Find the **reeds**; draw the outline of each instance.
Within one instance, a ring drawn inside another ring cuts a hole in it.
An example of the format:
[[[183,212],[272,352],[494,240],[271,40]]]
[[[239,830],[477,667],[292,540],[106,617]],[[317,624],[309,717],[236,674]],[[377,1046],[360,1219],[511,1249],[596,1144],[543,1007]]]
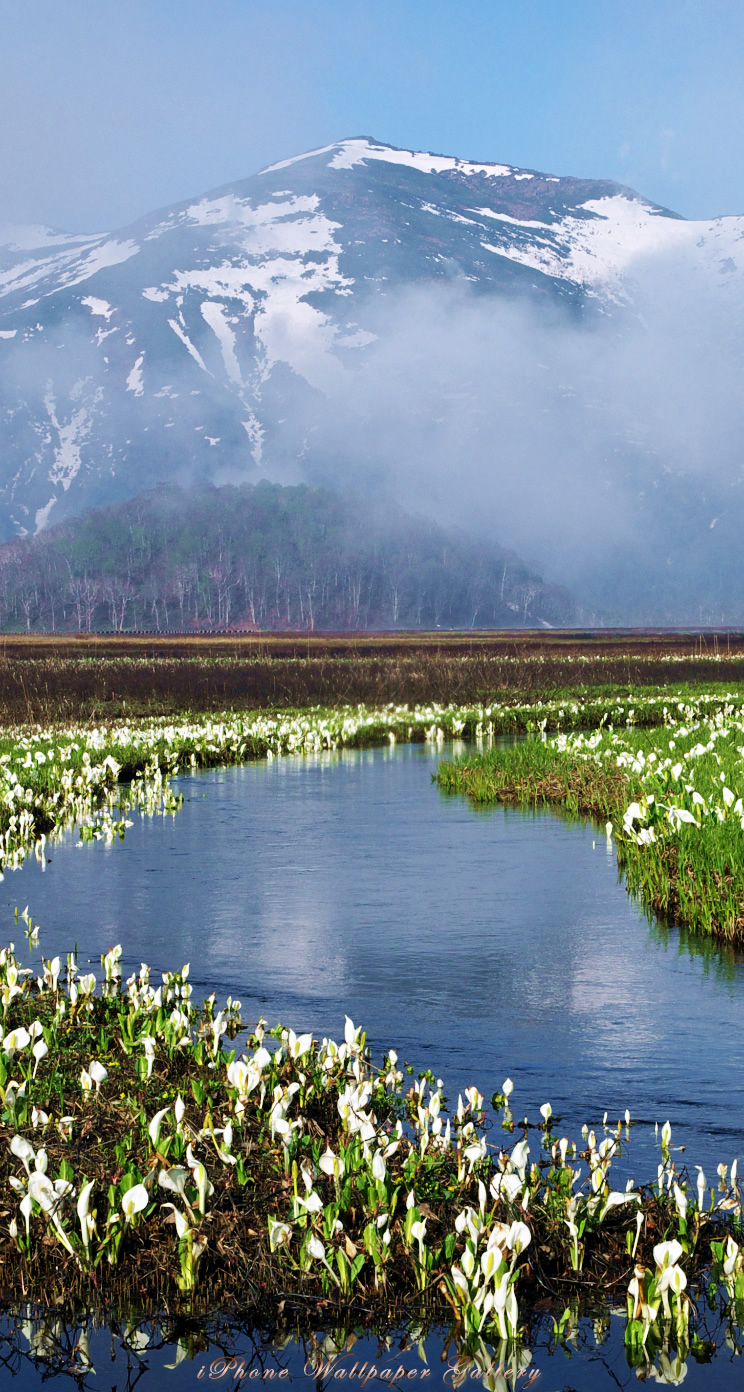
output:
[[[437,634],[317,635],[254,635],[249,637],[99,636],[82,639],[46,637],[5,637],[0,648],[0,724],[131,718],[148,715],[308,706],[345,703],[472,704],[496,699],[528,702],[581,691],[585,697],[631,693],[636,687],[662,689],[669,683],[744,683],[744,645],[730,638],[720,644],[687,635]]]

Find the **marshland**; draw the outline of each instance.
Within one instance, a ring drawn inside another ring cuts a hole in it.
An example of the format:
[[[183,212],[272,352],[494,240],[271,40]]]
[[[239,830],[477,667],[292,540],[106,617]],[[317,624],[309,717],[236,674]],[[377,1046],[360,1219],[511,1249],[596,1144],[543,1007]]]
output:
[[[345,703],[487,703],[494,699],[540,701],[570,693],[601,698],[632,695],[635,688],[663,692],[671,681],[675,690],[744,683],[744,637],[741,633],[583,632],[544,631],[472,633],[455,632],[358,634],[270,633],[194,636],[160,633],[133,635],[0,635],[0,718],[4,724],[178,713],[289,708]]]
[[[16,1298],[8,1348],[32,1347],[51,1370],[69,1360],[82,1378],[101,1328],[116,1328],[122,1349],[177,1345],[176,1361],[203,1357],[210,1338],[235,1351],[250,1326],[276,1351],[294,1346],[335,1361],[363,1334],[363,1348],[454,1351],[459,1374],[512,1386],[561,1349],[573,1357],[572,1378],[594,1377],[607,1348],[642,1375],[673,1381],[710,1358],[720,1386],[743,1336],[744,1258],[737,1156],[741,1142],[742,866],[744,703],[736,642],[542,639],[469,645],[448,635],[431,646],[394,640],[352,646],[319,639],[309,659],[297,639],[278,639],[276,651],[141,647],[8,652],[8,713],[0,749],[6,947],[2,957],[2,1287]],[[383,683],[394,667],[433,689],[460,668],[463,700],[345,701],[346,681]],[[252,662],[297,673],[293,704],[251,699]],[[137,704],[148,670],[162,673],[167,713],[146,716]],[[49,664],[43,721],[20,721],[20,691],[40,702],[37,662]],[[328,702],[313,704],[308,662],[324,664]],[[212,712],[227,670],[244,696]],[[66,662],[85,718],[73,719],[63,691]],[[203,709],[184,706],[198,667]]]

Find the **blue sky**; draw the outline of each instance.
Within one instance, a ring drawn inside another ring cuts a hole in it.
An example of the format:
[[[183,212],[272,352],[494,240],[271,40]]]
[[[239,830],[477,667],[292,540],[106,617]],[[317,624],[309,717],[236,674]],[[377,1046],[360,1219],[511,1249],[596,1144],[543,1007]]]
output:
[[[91,0],[0,0],[0,220],[39,221],[76,230],[119,226],[152,209],[251,173],[267,163],[350,134],[369,134],[393,144],[521,165],[554,173],[617,179],[691,218],[744,211],[744,169],[741,152],[744,123],[744,2],[738,0],[375,0]]]

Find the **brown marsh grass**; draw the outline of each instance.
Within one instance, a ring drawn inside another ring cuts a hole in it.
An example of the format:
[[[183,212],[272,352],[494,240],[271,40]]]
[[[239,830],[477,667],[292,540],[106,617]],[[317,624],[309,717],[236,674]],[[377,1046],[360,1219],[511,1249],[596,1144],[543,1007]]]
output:
[[[547,699],[564,692],[611,690],[627,694],[639,688],[744,682],[744,634],[665,633],[652,631],[450,633],[185,635],[0,636],[0,724],[98,719],[234,709],[297,708],[345,703],[425,702],[460,703],[500,699]]]

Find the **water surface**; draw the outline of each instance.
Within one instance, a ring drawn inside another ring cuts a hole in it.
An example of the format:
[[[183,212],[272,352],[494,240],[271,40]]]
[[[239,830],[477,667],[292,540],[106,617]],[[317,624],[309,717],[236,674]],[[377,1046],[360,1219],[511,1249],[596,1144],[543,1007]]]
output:
[[[376,1056],[392,1046],[417,1068],[431,1067],[455,1105],[457,1091],[474,1082],[488,1098],[508,1074],[515,1081],[512,1108],[517,1119],[549,1100],[566,1131],[630,1113],[643,1124],[634,1131],[630,1165],[639,1182],[656,1174],[653,1124],[670,1118],[683,1159],[708,1169],[744,1153],[744,965],[707,944],[704,951],[676,931],[651,927],[618,880],[614,850],[596,828],[512,809],[476,810],[462,798],[441,795],[431,778],[441,755],[428,746],[411,745],[263,762],[178,779],[185,805],[175,818],[136,818],[123,843],[78,845],[72,835],[55,848],[45,871],[31,860],[0,887],[8,911],[29,902],[46,956],[77,944],[80,960],[97,962],[101,949],[122,942],[126,975],[144,960],[161,969],[190,961],[196,990],[240,997],[247,1019],[265,1018],[341,1038],[346,1013],[365,1025]]]
[[[275,1343],[259,1330],[235,1330],[212,1323],[209,1338],[183,1323],[180,1331],[146,1324],[88,1331],[86,1350],[93,1368],[82,1375],[77,1330],[48,1319],[44,1325],[13,1318],[0,1320],[0,1365],[6,1384],[25,1392],[36,1392],[54,1375],[71,1380],[75,1368],[77,1386],[94,1392],[158,1392],[162,1389],[185,1392],[215,1384],[227,1388],[270,1385],[275,1388],[291,1385],[303,1392],[322,1392],[340,1383],[361,1390],[403,1385],[423,1390],[458,1387],[457,1349],[434,1330],[419,1341],[415,1331],[398,1330],[385,1341],[356,1332],[318,1330],[302,1341],[288,1334]],[[623,1342],[623,1320],[613,1316],[601,1329],[582,1319],[573,1341],[556,1347],[547,1317],[532,1324],[530,1348],[522,1350],[521,1367],[502,1363],[499,1351],[489,1349],[486,1360],[494,1378],[501,1366],[505,1381],[496,1384],[497,1392],[611,1392],[638,1387],[638,1373],[627,1364]],[[657,1360],[657,1372],[670,1372],[693,1392],[735,1392],[741,1385],[741,1373],[734,1351],[726,1346],[720,1328],[713,1339],[719,1345],[713,1362],[698,1362],[690,1355],[683,1367]],[[459,1386],[475,1389],[481,1387],[481,1377],[472,1364]],[[714,1343],[701,1356],[710,1358]]]
[[[79,845],[72,834],[55,847],[45,870],[32,860],[0,886],[9,935],[25,948],[21,926],[12,923],[12,909],[27,903],[41,927],[41,950],[47,956],[73,948],[98,971],[100,950],[121,941],[127,974],[145,960],[161,970],[190,961],[197,992],[239,995],[246,1019],[260,1016],[341,1038],[346,1012],[365,1025],[375,1054],[388,1049],[443,1078],[452,1103],[461,1088],[475,1082],[487,1096],[511,1075],[516,1118],[549,1100],[567,1132],[630,1112],[640,1122],[621,1164],[641,1181],[656,1175],[655,1121],[671,1120],[681,1163],[700,1163],[714,1176],[716,1163],[742,1153],[744,967],[732,954],[649,924],[618,881],[614,851],[593,827],[502,808],[480,810],[439,792],[431,779],[441,753],[416,745],[258,763],[178,779],[185,805],[175,818],[136,818],[123,843]],[[197,1334],[177,1349],[174,1332],[90,1330],[89,1348],[95,1368],[84,1385],[113,1390],[277,1382],[323,1389],[340,1378],[360,1387],[387,1380],[441,1387],[455,1386],[453,1352],[435,1335],[427,1339],[425,1364],[405,1336],[386,1347],[364,1336],[317,1379],[298,1344],[283,1346],[223,1327],[217,1346]],[[625,1362],[622,1318],[613,1317],[598,1344],[590,1320],[582,1321],[575,1348],[551,1348],[550,1320],[532,1328],[532,1362],[508,1387],[593,1392],[637,1386],[638,1376]],[[0,1320],[0,1365],[8,1384],[32,1392],[51,1376],[80,1372],[76,1330]],[[712,1364],[687,1360],[686,1386],[730,1392],[741,1385],[740,1365],[709,1317]],[[351,1372],[367,1362],[375,1374]]]

